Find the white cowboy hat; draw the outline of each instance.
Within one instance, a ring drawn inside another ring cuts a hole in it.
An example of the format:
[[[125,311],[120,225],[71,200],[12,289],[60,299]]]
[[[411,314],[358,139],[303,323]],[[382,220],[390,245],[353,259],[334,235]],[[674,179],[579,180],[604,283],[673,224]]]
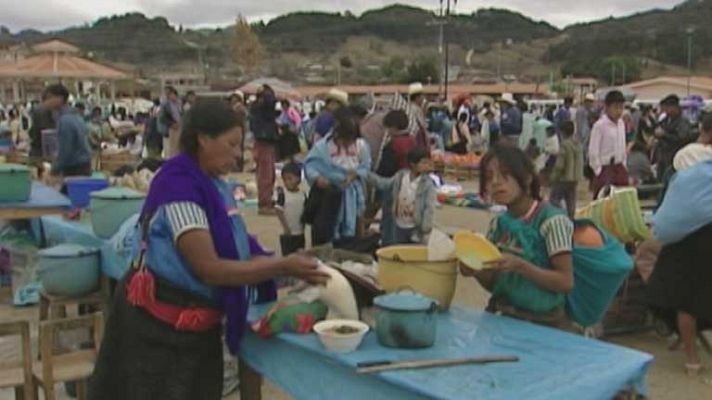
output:
[[[342,104],[343,105],[347,105],[349,100],[349,98],[348,93],[342,90],[335,88],[331,88],[333,89],[330,89],[326,96],[326,100],[333,100],[338,102]]]
[[[422,83],[417,82],[415,83],[411,83],[408,88],[408,95],[411,96],[418,94],[422,94],[424,92],[424,88],[422,84]]]
[[[587,93],[584,98],[585,101],[595,101],[596,99],[595,95],[592,93]]]
[[[242,91],[238,90],[234,90],[231,94],[230,96],[236,96],[240,98],[240,99],[244,101],[245,97],[244,93]]]
[[[500,99],[498,100],[501,102],[505,102],[511,105],[516,105],[516,101],[512,93],[503,93]]]

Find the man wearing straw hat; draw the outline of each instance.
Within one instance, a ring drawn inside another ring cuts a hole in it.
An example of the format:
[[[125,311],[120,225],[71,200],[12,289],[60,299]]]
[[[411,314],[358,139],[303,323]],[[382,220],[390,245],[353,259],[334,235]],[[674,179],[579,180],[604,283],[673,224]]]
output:
[[[324,137],[333,129],[335,121],[333,115],[335,111],[344,106],[348,105],[349,98],[348,93],[345,92],[336,88],[331,88],[327,94],[325,99],[326,103],[324,107],[315,121],[314,135],[312,139],[312,145]]]
[[[522,116],[520,111],[516,105],[516,101],[511,93],[504,93],[500,99],[500,103],[502,106],[502,110],[500,126],[502,135],[509,140],[511,143],[518,144],[520,136],[522,132]]]
[[[408,129],[412,136],[415,137],[417,146],[429,151],[429,135],[427,129],[427,123],[425,117],[424,108],[427,99],[424,94],[424,88],[422,84],[417,82],[409,85],[408,92],[409,102],[407,108],[407,112],[409,119],[409,125]]]

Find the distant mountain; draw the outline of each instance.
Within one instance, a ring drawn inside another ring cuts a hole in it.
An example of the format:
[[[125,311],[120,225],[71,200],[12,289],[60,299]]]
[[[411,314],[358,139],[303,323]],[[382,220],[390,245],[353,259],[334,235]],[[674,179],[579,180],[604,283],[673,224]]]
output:
[[[508,73],[521,75],[559,71],[566,75],[593,75],[605,79],[609,64],[621,63],[627,66],[626,80],[634,79],[643,73],[648,64],[685,66],[687,61],[687,29],[694,29],[693,59],[699,68],[712,64],[712,41],[712,0],[688,0],[670,10],[652,10],[625,17],[573,25],[560,30],[545,22],[533,20],[521,14],[501,9],[482,9],[470,14],[453,14],[447,32],[448,41],[454,45],[452,64],[465,65],[465,51],[474,50],[473,67],[493,70],[499,56],[497,52],[500,44],[507,44],[501,51]],[[359,16],[348,13],[301,12],[283,15],[268,22],[255,24],[254,28],[267,50],[267,71],[294,80],[303,79],[293,68],[312,64],[333,65],[335,57],[350,56],[354,65],[345,79],[357,79],[365,74],[379,74],[378,65],[382,75],[372,77],[375,82],[383,78],[387,63],[401,57],[407,63],[428,54],[436,55],[439,32],[436,15],[431,11],[403,5],[394,5],[365,12]],[[197,64],[200,59],[211,69],[235,70],[231,56],[232,28],[191,30],[171,26],[165,18],[148,18],[138,12],[124,15],[102,18],[92,24],[48,33],[28,30],[14,34],[0,28],[0,45],[24,42],[31,44],[52,38],[67,40],[100,59],[134,64],[143,70],[169,70]]]
[[[282,51],[329,51],[339,47],[349,36],[370,36],[410,45],[432,45],[437,42],[439,27],[435,24],[436,16],[433,12],[413,7],[401,5],[393,5],[380,9],[368,11],[357,17],[349,13],[294,13],[279,17],[260,27],[258,32],[270,48]],[[449,41],[467,48],[477,48],[489,47],[495,42],[508,39],[519,40],[531,40],[555,36],[559,33],[557,29],[544,22],[537,22],[511,11],[496,9],[484,9],[469,15],[453,15],[448,37]]]
[[[692,50],[693,62],[699,65],[712,54],[712,0],[688,0],[669,10],[652,10],[621,18],[611,18],[591,23],[574,25],[566,28],[563,33],[566,39],[550,48],[549,59],[562,61],[565,69],[578,74],[590,73],[601,60],[611,57],[631,57],[655,60],[672,65],[687,66],[687,50],[688,28],[692,31],[693,45]]]

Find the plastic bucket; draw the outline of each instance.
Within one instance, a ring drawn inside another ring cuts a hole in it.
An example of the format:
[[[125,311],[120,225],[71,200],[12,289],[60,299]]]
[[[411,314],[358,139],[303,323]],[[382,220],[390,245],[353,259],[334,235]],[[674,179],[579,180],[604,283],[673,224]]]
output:
[[[74,208],[85,208],[89,206],[91,197],[89,195],[93,192],[103,190],[109,186],[108,181],[104,179],[88,178],[73,178],[65,180],[66,190],[67,188],[67,194]]]
[[[379,283],[386,292],[391,293],[407,287],[438,302],[441,310],[448,310],[455,292],[457,276],[457,259],[436,262],[428,260],[428,251],[426,246],[390,246],[377,251],[379,267],[378,278]]]
[[[47,293],[63,296],[78,296],[95,291],[99,288],[100,268],[100,258],[99,249],[87,248],[73,244],[63,244],[52,248],[39,251],[39,266],[37,272],[44,288]]]
[[[93,230],[96,236],[105,239],[110,239],[120,228],[123,223],[133,215],[140,212],[144,203],[145,195],[125,188],[109,188],[91,194],[91,217]]]

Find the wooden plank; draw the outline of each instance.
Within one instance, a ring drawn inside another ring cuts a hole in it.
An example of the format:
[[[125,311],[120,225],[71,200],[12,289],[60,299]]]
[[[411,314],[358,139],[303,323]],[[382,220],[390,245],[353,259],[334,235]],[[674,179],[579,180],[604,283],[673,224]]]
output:
[[[7,220],[30,219],[38,218],[43,216],[52,215],[63,215],[67,210],[62,207],[51,207],[49,208],[0,208],[0,220]]]
[[[491,357],[467,358],[455,359],[421,360],[416,360],[396,362],[379,365],[361,367],[357,369],[357,374],[368,374],[389,371],[408,369],[419,369],[454,366],[477,364],[483,364],[509,362],[518,362],[519,358],[515,356],[493,356]]]

